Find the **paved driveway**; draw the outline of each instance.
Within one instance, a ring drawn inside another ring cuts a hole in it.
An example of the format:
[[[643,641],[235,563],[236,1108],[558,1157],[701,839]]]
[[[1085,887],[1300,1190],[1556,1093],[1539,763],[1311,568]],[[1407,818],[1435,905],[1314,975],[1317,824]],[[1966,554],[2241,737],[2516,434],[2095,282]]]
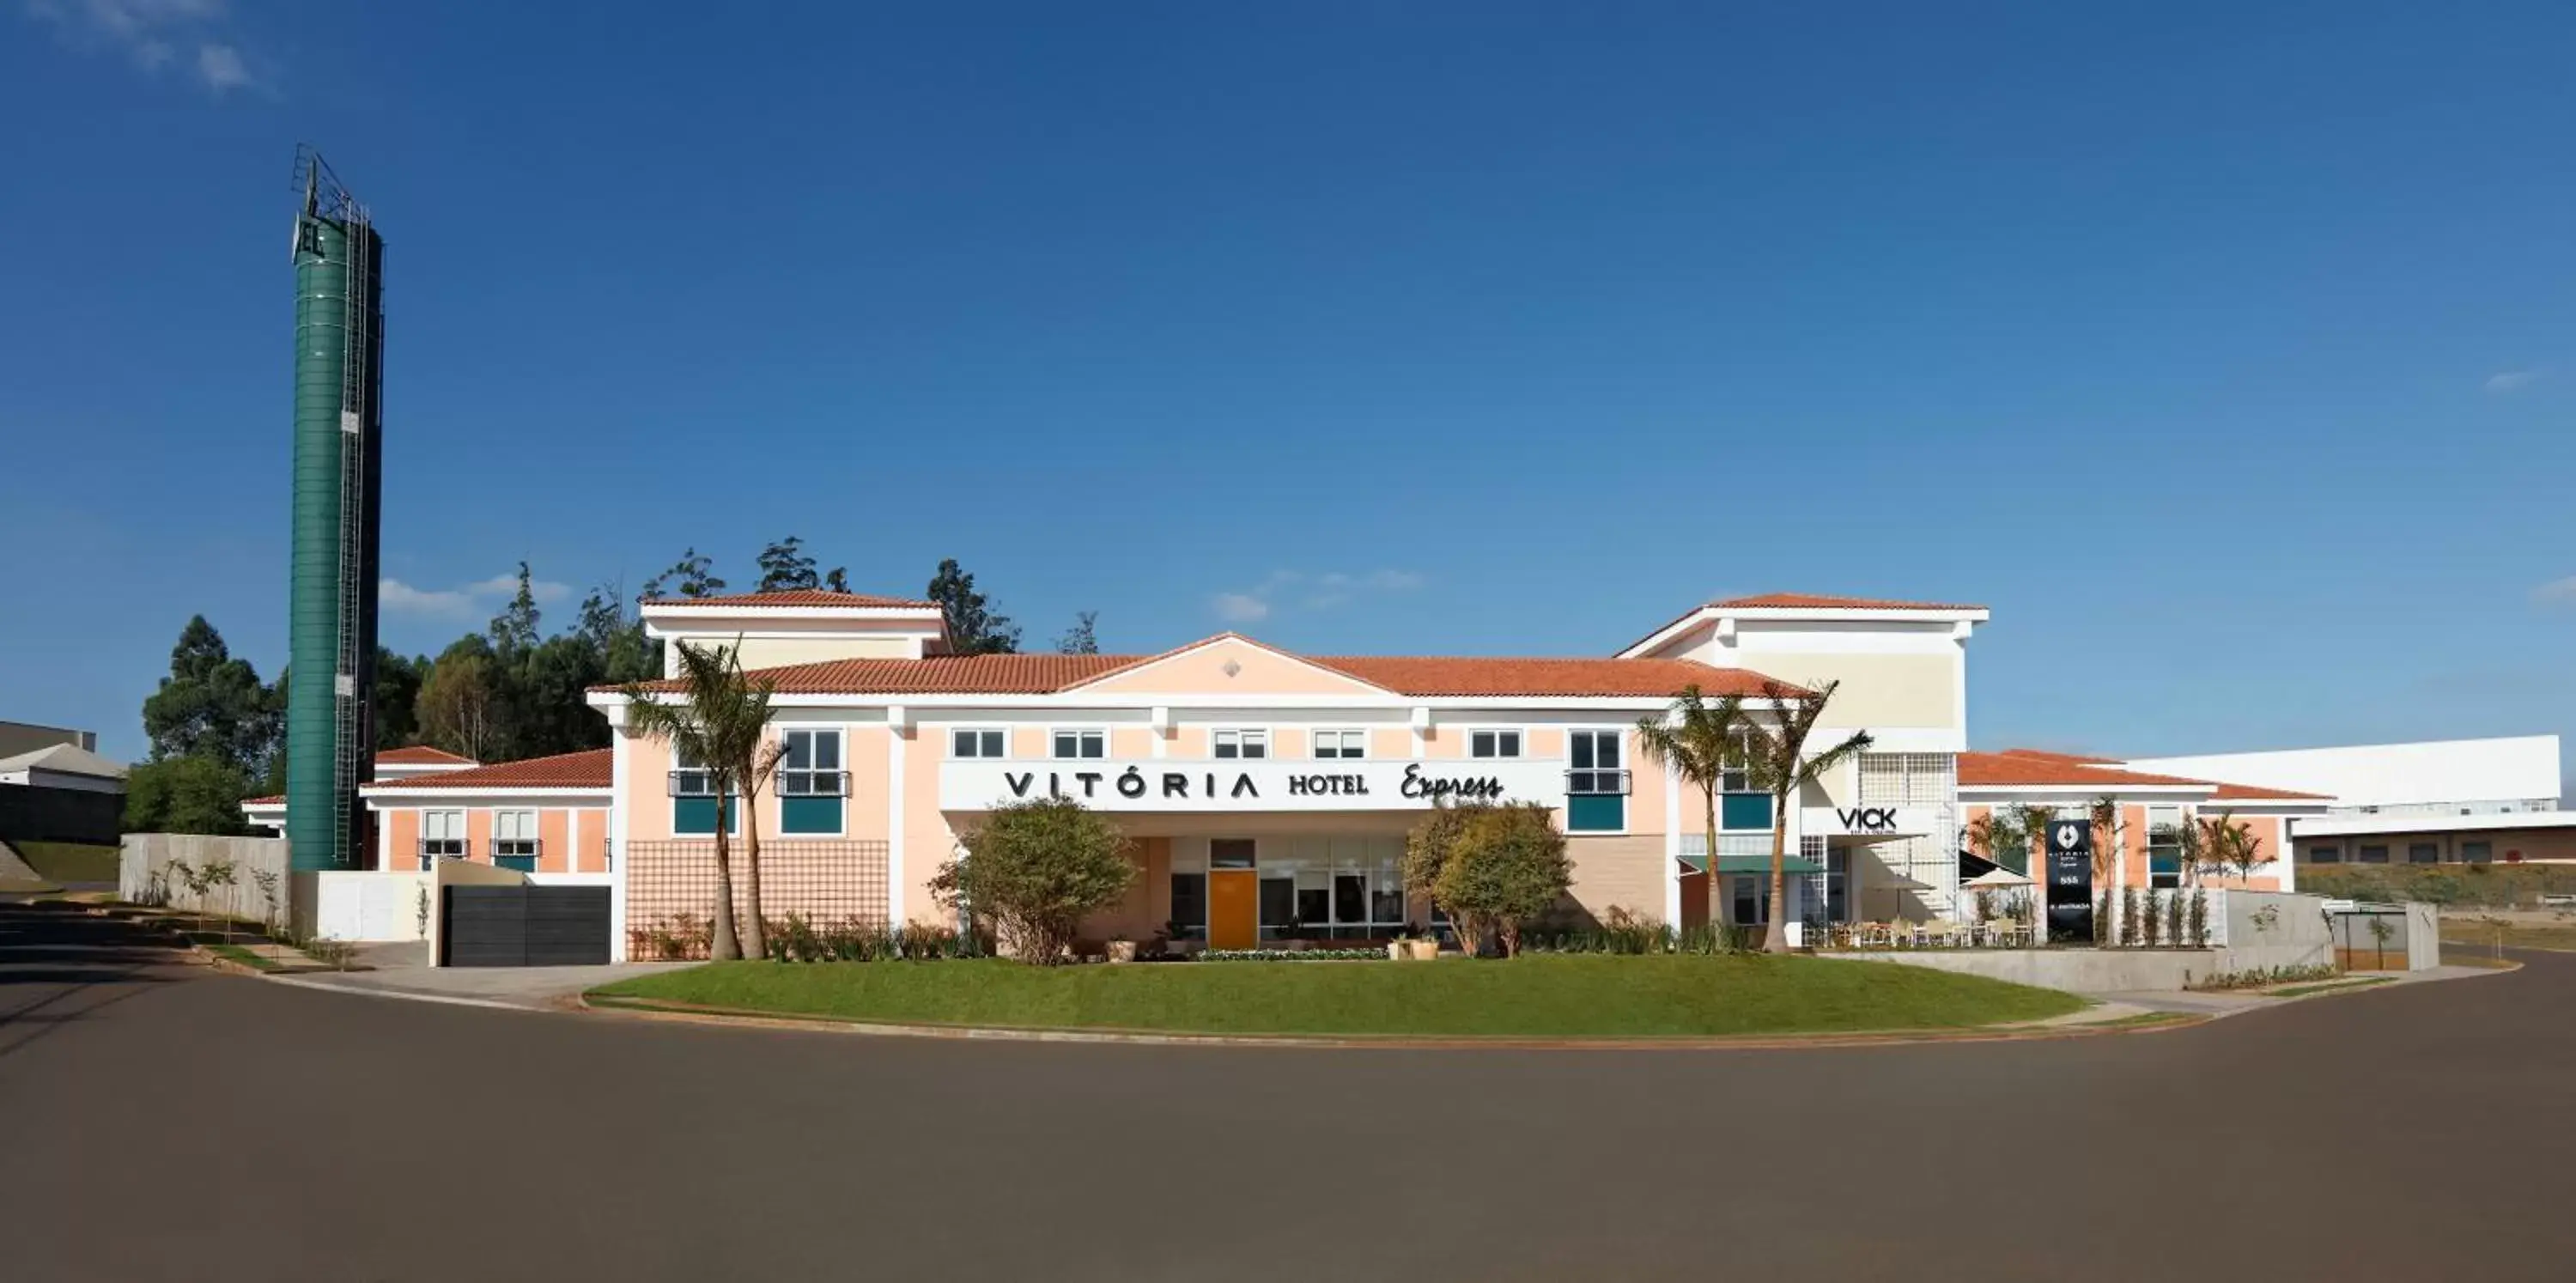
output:
[[[2576,1273],[2576,1221],[2565,1210],[2576,1115],[2576,957],[2537,955],[2516,975],[2382,989],[2176,1032],[2067,1041],[1760,1052],[1422,1052],[980,1043],[700,1027],[402,1002],[191,973],[93,921],[0,906],[0,1197],[8,1279],[940,1279],[1809,1278],[1852,1279],[2564,1279]]]

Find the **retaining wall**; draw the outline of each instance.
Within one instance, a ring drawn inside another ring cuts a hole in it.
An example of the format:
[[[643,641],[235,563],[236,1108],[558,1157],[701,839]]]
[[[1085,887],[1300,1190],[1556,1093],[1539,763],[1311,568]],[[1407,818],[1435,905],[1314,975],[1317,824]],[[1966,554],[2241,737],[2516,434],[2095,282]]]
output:
[[[159,903],[188,912],[222,913],[255,920],[266,919],[273,910],[254,875],[261,870],[275,876],[276,915],[286,917],[295,898],[289,871],[288,844],[285,839],[137,833],[124,835],[120,844],[119,898],[134,903],[151,903],[157,887]],[[202,906],[173,866],[181,864],[200,870],[215,862],[229,862],[234,870],[230,887],[210,888]]]
[[[1833,957],[1936,969],[2041,987],[2088,993],[2183,990],[2189,984],[2225,969],[2221,950],[2111,949],[1998,949],[1990,950],[1903,950],[1838,953]]]

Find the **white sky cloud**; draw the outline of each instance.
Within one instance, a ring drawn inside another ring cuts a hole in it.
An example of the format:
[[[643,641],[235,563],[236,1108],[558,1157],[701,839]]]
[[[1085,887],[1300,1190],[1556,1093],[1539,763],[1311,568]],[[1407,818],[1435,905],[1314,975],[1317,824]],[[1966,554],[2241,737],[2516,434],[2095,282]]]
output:
[[[221,37],[229,15],[226,0],[26,0],[23,11],[33,20],[52,26],[66,45],[81,51],[119,51],[135,68],[151,76],[182,64],[181,49],[192,46],[195,53],[184,62],[185,74],[214,96],[262,85],[252,59],[236,41]]]
[[[1417,572],[1389,568],[1362,573],[1335,571],[1313,573],[1285,569],[1273,571],[1259,583],[1248,588],[1220,593],[1211,601],[1216,614],[1228,623],[1249,623],[1268,619],[1288,604],[1309,611],[1329,610],[1348,604],[1362,595],[1383,595],[1412,591],[1424,585],[1425,577]]]
[[[448,589],[422,589],[390,577],[380,579],[378,587],[380,611],[436,619],[472,621],[490,617],[517,591],[516,574],[506,574]],[[569,585],[537,579],[531,583],[531,595],[541,606],[568,600],[572,594]]]
[[[2522,389],[2537,381],[2541,376],[2541,371],[2525,369],[2498,372],[2485,379],[2484,389],[2491,394],[2506,394]]]
[[[2576,576],[2569,576],[2544,583],[2532,589],[2529,594],[2533,603],[2545,606],[2576,607]]]

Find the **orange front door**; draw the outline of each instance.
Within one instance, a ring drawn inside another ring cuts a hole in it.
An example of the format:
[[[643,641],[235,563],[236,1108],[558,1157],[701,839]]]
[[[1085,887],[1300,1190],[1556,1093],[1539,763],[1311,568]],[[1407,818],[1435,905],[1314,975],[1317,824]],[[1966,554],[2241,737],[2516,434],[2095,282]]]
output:
[[[1247,949],[1256,947],[1258,940],[1258,875],[1255,870],[1212,871],[1209,875],[1208,940],[1211,949]]]

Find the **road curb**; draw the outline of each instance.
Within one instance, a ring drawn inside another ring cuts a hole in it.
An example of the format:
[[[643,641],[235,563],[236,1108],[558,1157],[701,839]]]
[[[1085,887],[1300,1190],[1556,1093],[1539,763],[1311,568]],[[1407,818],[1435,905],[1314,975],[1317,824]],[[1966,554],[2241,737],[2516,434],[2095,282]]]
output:
[[[568,1007],[508,1002],[500,1000],[385,987],[351,985],[302,976],[249,972],[261,979],[290,987],[348,995],[529,1013],[541,1013],[573,1009]]]
[[[1564,1039],[1512,1037],[1450,1038],[1197,1034],[1117,1030],[1034,1029],[869,1022],[825,1016],[794,1016],[620,998],[595,1001],[586,993],[574,1001],[582,1012],[610,1017],[720,1027],[753,1028],[878,1037],[1142,1046],[1379,1050],[1708,1051],[1889,1047],[1947,1043],[2030,1042],[2173,1030],[2206,1023],[2209,1017],[2195,1013],[2146,1012],[2146,1021],[2127,1016],[2092,1024],[2005,1025],[1961,1030],[1885,1031],[1789,1036]]]

